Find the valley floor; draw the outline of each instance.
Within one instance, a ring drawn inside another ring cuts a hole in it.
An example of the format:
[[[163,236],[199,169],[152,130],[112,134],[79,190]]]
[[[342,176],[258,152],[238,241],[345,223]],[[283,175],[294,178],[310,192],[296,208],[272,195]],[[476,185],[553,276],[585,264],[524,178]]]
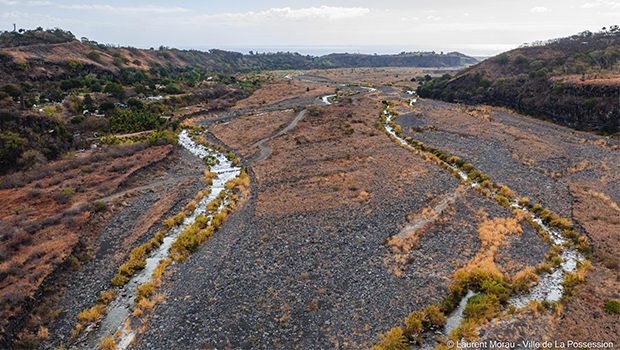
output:
[[[504,110],[483,106],[474,107],[427,100],[408,106],[411,95],[403,91],[419,71],[347,70],[332,72],[313,71],[266,87],[225,115],[191,115],[188,122],[209,126],[207,139],[230,148],[250,171],[251,189],[219,231],[187,259],[171,265],[159,290],[166,297],[139,321],[142,327],[129,349],[370,349],[378,340],[377,335],[402,324],[407,314],[446,300],[455,272],[471,263],[486,247],[479,234],[483,225],[515,217],[513,211],[482,195],[443,168],[393,141],[376,125],[385,100],[404,101],[393,109],[400,114],[395,120],[406,136],[469,162],[498,183],[572,221],[593,246],[593,269],[560,314],[522,312],[480,328],[480,339],[613,341],[620,344],[620,318],[603,310],[607,300],[620,298],[620,208],[620,152],[615,141],[551,124]],[[62,344],[83,347],[69,338],[79,312],[93,305],[131,249],[147,241],[161,226],[163,219],[177,213],[203,188],[204,163],[183,150],[175,150],[169,160],[135,175],[129,187],[140,191],[109,191],[105,197],[115,208],[87,242],[90,258],[80,262],[80,267],[64,277],[58,297],[50,299],[50,309],[63,310],[50,321],[50,336],[41,347],[51,349]],[[519,234],[507,235],[490,259],[499,271],[511,275],[543,262],[550,247],[524,219],[519,220]],[[404,248],[393,245],[391,239],[409,224],[432,217],[414,233],[418,241]],[[347,94],[329,106],[321,102],[321,97],[335,92],[337,88]],[[339,86],[340,82],[373,84],[376,89]],[[275,136],[304,111],[294,127],[279,136]],[[436,213],[443,198],[451,198],[440,213]],[[272,150],[266,157],[258,142]],[[284,98],[275,92],[291,90]]]

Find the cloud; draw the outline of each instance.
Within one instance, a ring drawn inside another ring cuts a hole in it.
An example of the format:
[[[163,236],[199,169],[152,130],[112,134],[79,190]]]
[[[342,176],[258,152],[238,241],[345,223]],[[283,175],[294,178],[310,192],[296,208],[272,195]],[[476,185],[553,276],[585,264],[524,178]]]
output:
[[[543,6],[539,6],[532,8],[530,11],[533,13],[547,13],[552,11]]]
[[[583,3],[580,7],[587,9],[601,6],[605,6],[609,7],[613,9],[620,8],[620,1],[602,0],[594,0]]]
[[[137,7],[117,7],[109,5],[89,4],[71,4],[67,5],[54,3],[50,1],[29,1],[28,6],[51,6],[62,9],[94,11],[101,11],[119,14],[142,14],[146,13],[157,14],[164,14],[182,12],[188,12],[188,9],[180,7],[156,6],[152,5],[148,5]]]
[[[18,1],[1,0],[0,0],[0,4],[9,6],[18,5],[21,3]]]
[[[46,14],[30,13],[24,13],[17,11],[11,12],[5,12],[0,15],[0,18],[4,19],[17,20],[22,20],[27,21],[29,25],[39,24],[44,25],[59,25],[63,26],[70,25],[82,25],[86,24],[86,23],[76,19],[64,19],[51,16]]]
[[[334,20],[351,18],[363,16],[371,11],[371,9],[359,7],[333,7],[325,6],[294,9],[289,7],[279,8],[273,8],[259,12],[231,13],[225,13],[213,15],[207,15],[203,17],[235,21],[242,20],[253,20],[257,21],[271,19],[301,20],[318,19]]]
[[[443,18],[439,17],[438,17],[431,15],[426,17],[428,18],[426,19],[433,20],[440,20]]]
[[[401,21],[417,21],[420,19],[417,17],[413,17],[409,18],[403,17],[402,16]]]

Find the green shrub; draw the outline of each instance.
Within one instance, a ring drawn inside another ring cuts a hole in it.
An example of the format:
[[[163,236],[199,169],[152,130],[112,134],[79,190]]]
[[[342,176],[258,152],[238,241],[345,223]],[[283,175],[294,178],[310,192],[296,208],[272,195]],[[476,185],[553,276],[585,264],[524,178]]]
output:
[[[507,64],[509,60],[509,59],[508,55],[504,53],[504,54],[499,55],[495,60],[498,64],[503,65]]]
[[[509,200],[505,197],[501,195],[497,194],[495,197],[495,198],[499,204],[505,207],[509,207],[510,205],[510,204]]]
[[[31,70],[31,66],[27,63],[23,61],[20,61],[16,63],[16,69],[20,71],[29,71]]]
[[[445,325],[446,321],[446,317],[441,311],[439,307],[435,306],[429,306],[425,309],[425,313],[428,318],[431,327],[442,327]]]
[[[469,298],[467,303],[463,311],[463,315],[468,319],[474,320],[478,322],[492,319],[499,309],[500,307],[500,303],[497,297],[491,294],[482,296],[480,295],[476,295]]]
[[[617,300],[609,300],[605,305],[605,310],[611,314],[617,315],[620,314],[620,302]]]
[[[87,54],[87,55],[91,60],[98,61],[100,60],[101,56],[98,52],[94,51],[92,51]]]
[[[515,61],[514,62],[519,65],[524,65],[529,63],[529,60],[527,58],[522,55],[518,55],[515,59]]]
[[[572,296],[574,293],[576,288],[580,285],[585,283],[586,281],[585,279],[581,277],[578,273],[568,273],[570,274],[566,275],[565,279],[562,283],[563,288],[564,286],[563,296],[568,297]]]
[[[417,335],[423,333],[424,329],[423,325],[425,318],[424,312],[418,311],[413,311],[409,316],[405,318],[405,332],[408,336]]]
[[[511,289],[509,285],[505,282],[501,281],[501,280],[497,278],[492,280],[488,280],[483,283],[481,287],[481,290],[488,295],[494,295],[499,301],[503,303],[507,302],[511,294]]]

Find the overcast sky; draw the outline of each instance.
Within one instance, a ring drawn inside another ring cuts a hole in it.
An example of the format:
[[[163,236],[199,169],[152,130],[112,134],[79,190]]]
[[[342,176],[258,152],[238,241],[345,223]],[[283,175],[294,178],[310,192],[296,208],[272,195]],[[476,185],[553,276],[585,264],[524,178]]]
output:
[[[79,0],[30,1],[26,0],[0,0],[0,30],[11,30],[15,22],[18,28],[59,27],[71,31],[79,38],[84,36],[99,42],[147,48],[162,45],[180,48],[221,48],[262,51],[278,49],[314,54],[336,51],[379,53],[426,50],[447,51],[455,50],[472,55],[492,55],[518,46],[523,43],[569,35],[586,30],[594,31],[620,22],[620,1],[600,0],[509,1],[495,0],[399,0],[315,1],[251,0],[182,1],[142,0],[134,1],[102,0],[94,2]]]

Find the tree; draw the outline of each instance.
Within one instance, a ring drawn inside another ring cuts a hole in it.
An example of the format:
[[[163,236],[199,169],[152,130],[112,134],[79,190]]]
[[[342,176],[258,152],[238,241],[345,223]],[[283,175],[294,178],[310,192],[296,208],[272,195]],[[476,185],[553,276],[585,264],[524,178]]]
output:
[[[119,98],[123,98],[125,97],[125,93],[124,89],[120,84],[114,83],[107,83],[103,91],[104,93],[108,93],[115,97]]]
[[[171,94],[177,94],[181,93],[181,90],[178,85],[174,84],[170,84],[166,86],[165,91],[166,93]]]
[[[60,86],[61,90],[66,91],[71,90],[73,87],[73,85],[71,81],[69,80],[63,80],[62,82],[61,80]]]
[[[515,63],[521,65],[529,63],[529,60],[525,57],[522,55],[520,55],[515,58]]]
[[[100,60],[101,56],[98,52],[94,51],[92,51],[87,55],[91,60],[98,61]]]
[[[26,143],[26,141],[17,134],[9,131],[10,132],[0,133],[0,165],[2,165],[2,168],[6,169],[15,165],[17,161],[20,157],[24,150]]]
[[[86,94],[84,97],[84,98],[83,102],[85,106],[90,106],[94,105],[95,101],[92,98],[90,94]]]
[[[508,63],[509,59],[508,55],[506,54],[501,54],[494,60],[501,65],[504,65]]]
[[[53,102],[60,102],[63,100],[64,96],[59,90],[52,88],[51,88],[42,92],[40,96],[40,100],[43,101],[48,100],[46,101]]]
[[[143,108],[144,104],[143,102],[139,100],[134,98],[131,98],[127,100],[127,105],[131,107],[136,109],[140,109]]]
[[[95,82],[90,85],[90,91],[93,92],[101,92],[102,90],[102,86],[99,82]]]
[[[106,112],[106,111],[114,109],[115,107],[114,103],[109,101],[107,101],[102,103],[101,103],[98,109],[99,109],[99,112]]]
[[[21,94],[22,96],[22,91],[17,87],[14,85],[9,84],[4,86],[3,86],[0,90],[15,98],[20,96]]]

